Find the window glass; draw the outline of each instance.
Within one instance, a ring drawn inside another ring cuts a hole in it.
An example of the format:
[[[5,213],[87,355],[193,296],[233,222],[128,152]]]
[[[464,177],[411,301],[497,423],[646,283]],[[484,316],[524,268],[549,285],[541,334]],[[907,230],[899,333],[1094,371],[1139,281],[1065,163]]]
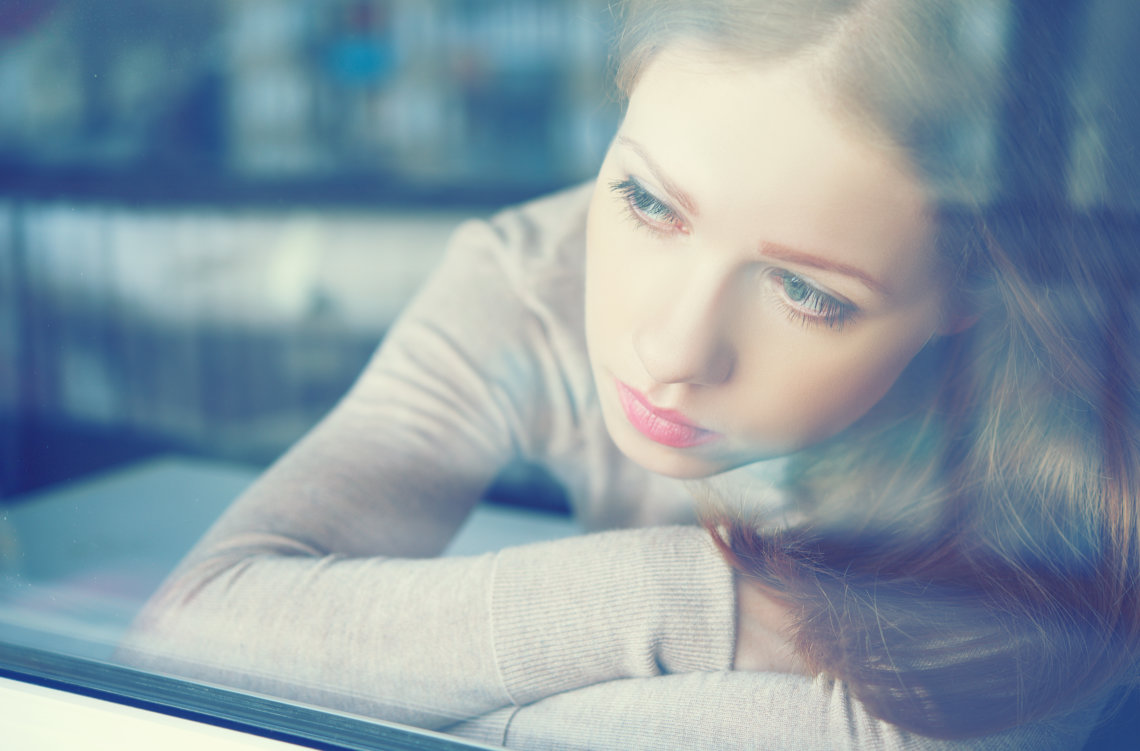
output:
[[[1140,205],[1140,85],[1132,59],[1140,16],[1129,2],[915,1],[299,0],[29,0],[0,4],[0,523],[0,687],[33,743],[48,743],[58,711],[116,727],[157,725],[214,739],[336,748],[726,748],[905,745],[921,748],[1055,747],[1124,748],[1138,727],[1126,695],[1140,657],[1139,530],[1140,274],[1135,251]]]

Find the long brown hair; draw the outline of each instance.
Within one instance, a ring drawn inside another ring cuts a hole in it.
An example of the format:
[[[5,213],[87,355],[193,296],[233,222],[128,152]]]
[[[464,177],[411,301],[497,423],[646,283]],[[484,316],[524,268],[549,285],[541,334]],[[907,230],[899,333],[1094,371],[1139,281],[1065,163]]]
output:
[[[844,434],[792,457],[785,490],[808,521],[776,533],[763,521],[713,509],[706,518],[731,562],[792,607],[797,650],[814,669],[850,683],[853,693],[877,716],[926,735],[952,737],[991,732],[1101,700],[1107,689],[1133,677],[1140,649],[1140,503],[1140,394],[1140,262],[1132,249],[1137,228],[1118,216],[1070,207],[1062,186],[1038,186],[1031,198],[1002,189],[1008,172],[1057,146],[991,127],[1009,97],[1034,97],[1034,91],[1008,85],[1000,53],[978,55],[978,40],[964,36],[954,11],[994,8],[994,3],[887,0],[729,0],[701,2],[629,0],[619,45],[618,83],[628,92],[658,49],[682,39],[759,65],[794,59],[814,65],[820,86],[857,127],[908,149],[939,203],[939,244],[959,307],[976,315],[977,325],[927,346],[879,406]]]

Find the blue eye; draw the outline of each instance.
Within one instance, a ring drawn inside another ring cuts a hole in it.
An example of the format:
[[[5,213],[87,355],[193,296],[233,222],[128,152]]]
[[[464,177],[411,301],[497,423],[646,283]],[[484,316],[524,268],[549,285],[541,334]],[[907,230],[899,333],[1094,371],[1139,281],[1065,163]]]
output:
[[[680,229],[682,220],[670,206],[656,197],[644,188],[634,178],[630,177],[625,179],[612,182],[611,189],[621,197],[631,217],[640,224],[654,230],[665,231]]]
[[[812,288],[800,278],[793,275],[784,275],[783,282],[784,291],[793,302],[800,303],[812,297]]]
[[[840,328],[852,318],[857,311],[855,307],[820,290],[799,276],[785,271],[779,271],[774,273],[779,282],[785,309],[791,318],[807,325],[822,324],[835,329]]]

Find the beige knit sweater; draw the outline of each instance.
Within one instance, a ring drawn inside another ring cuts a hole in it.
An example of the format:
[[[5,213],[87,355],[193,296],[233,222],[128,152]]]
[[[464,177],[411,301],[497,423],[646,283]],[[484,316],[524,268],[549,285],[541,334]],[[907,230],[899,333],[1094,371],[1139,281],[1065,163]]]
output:
[[[126,660],[149,668],[514,747],[532,749],[789,749],[876,748],[1048,749],[1077,746],[1089,723],[1039,725],[976,741],[949,743],[915,737],[868,716],[840,683],[794,676],[731,671],[735,613],[732,574],[694,518],[692,499],[680,483],[650,474],[624,459],[608,438],[594,395],[582,328],[582,273],[585,211],[591,187],[583,186],[460,228],[443,264],[403,316],[341,404],[230,508],[148,604],[123,649]],[[468,558],[436,557],[499,469],[518,457],[543,463],[565,485],[572,507],[586,528],[607,531]]]

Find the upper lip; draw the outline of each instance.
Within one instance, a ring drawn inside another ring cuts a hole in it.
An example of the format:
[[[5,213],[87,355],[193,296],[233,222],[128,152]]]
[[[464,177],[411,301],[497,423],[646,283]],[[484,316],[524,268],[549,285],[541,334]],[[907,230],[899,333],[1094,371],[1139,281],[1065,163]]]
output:
[[[671,409],[661,408],[654,405],[645,394],[623,382],[619,381],[622,387],[626,389],[630,394],[648,410],[661,419],[683,426],[708,432],[713,432],[694,422],[678,411]]]

